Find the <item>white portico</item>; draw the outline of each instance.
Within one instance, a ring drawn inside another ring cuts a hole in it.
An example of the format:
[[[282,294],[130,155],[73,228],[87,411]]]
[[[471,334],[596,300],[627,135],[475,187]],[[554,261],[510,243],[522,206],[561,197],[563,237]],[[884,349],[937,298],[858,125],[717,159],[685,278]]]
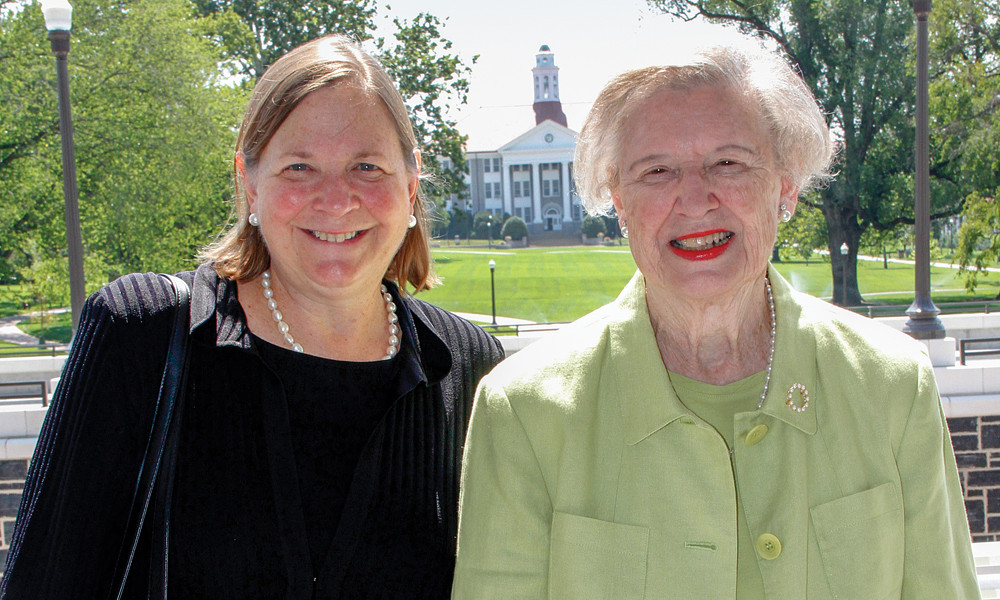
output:
[[[498,149],[501,160],[501,179],[503,212],[521,217],[535,232],[552,231],[562,231],[564,222],[578,221],[583,217],[578,209],[573,209],[572,163],[577,134],[566,127],[551,120],[546,120]],[[579,198],[575,198],[575,204],[579,207]]]
[[[551,232],[576,233],[579,229],[584,213],[573,185],[573,162],[577,133],[568,128],[559,96],[559,69],[555,64],[554,55],[547,45],[539,47],[532,73],[532,91],[535,126],[495,149],[468,151],[468,207],[473,212],[489,210],[499,217],[505,214],[522,218],[528,226],[529,233],[535,235]]]

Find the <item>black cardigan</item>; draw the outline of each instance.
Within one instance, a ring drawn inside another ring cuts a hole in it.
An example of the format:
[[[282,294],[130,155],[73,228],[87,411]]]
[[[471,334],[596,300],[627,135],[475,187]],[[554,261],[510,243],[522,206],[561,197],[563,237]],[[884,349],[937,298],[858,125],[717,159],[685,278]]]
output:
[[[480,378],[503,358],[499,343],[479,328],[447,312],[408,296],[401,298],[393,286],[403,334],[395,402],[363,449],[324,568],[313,574],[296,478],[286,403],[279,378],[259,359],[232,281],[219,278],[209,264],[180,276],[192,284],[191,365],[187,382],[171,520],[170,593],[173,598],[448,598],[454,563],[459,477],[464,439],[475,388]],[[85,305],[74,345],[43,427],[29,471],[0,592],[0,598],[106,598],[150,424],[172,320],[173,293],[165,279],[152,274],[125,276],[94,294]],[[145,597],[148,561],[136,561],[126,597]]]

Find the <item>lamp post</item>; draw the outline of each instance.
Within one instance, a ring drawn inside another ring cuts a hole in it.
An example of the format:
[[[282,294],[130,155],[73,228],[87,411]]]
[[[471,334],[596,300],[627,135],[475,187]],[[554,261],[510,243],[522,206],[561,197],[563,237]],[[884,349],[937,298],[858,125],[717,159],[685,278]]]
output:
[[[489,249],[492,249],[492,235],[493,217],[492,212],[488,215],[488,238],[489,240],[488,245]]]
[[[917,60],[915,166],[915,282],[914,301],[906,311],[909,318],[904,326],[903,331],[918,339],[939,339],[944,337],[945,329],[938,316],[940,312],[930,297],[930,269],[929,240],[930,236],[929,165],[928,24],[927,20],[932,6],[931,0],[913,0],[913,9],[916,17],[917,35]]]
[[[495,280],[494,275],[496,263],[493,259],[490,259],[489,263],[488,263],[490,271],[491,277],[491,293],[492,315],[492,325],[497,326],[496,317],[495,290]]]
[[[842,257],[842,296],[841,298],[842,302],[841,306],[847,306],[847,301],[848,297],[847,292],[847,259],[850,249],[847,243],[845,241],[840,247],[840,253]]]
[[[72,23],[72,7],[67,0],[42,0],[41,6],[53,53],[56,58],[58,89],[60,132],[62,144],[62,157],[66,231],[72,316],[72,330],[75,335],[85,298],[85,287],[82,240],[78,203],[78,197],[67,64],[67,58],[70,47],[70,34]]]

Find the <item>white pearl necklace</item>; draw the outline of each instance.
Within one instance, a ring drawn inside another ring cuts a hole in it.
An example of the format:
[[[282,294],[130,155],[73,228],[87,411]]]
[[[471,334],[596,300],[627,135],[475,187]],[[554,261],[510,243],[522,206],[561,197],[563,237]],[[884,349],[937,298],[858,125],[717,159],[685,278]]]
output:
[[[270,271],[265,271],[260,278],[264,296],[267,301],[267,305],[280,332],[293,351],[300,353],[304,351],[302,346],[296,342],[290,333],[288,324],[284,322],[282,313],[279,311],[270,282]],[[380,284],[380,289],[382,297],[385,303],[388,318],[389,330],[389,342],[383,360],[391,359],[398,353],[400,341],[399,337],[398,318],[396,314],[397,308],[391,295],[384,284]]]
[[[767,276],[765,274],[765,283],[770,319],[770,340],[767,363],[765,380],[759,402],[755,409],[760,410],[766,398],[772,371],[772,366],[775,348],[776,330],[776,313],[771,285]]]

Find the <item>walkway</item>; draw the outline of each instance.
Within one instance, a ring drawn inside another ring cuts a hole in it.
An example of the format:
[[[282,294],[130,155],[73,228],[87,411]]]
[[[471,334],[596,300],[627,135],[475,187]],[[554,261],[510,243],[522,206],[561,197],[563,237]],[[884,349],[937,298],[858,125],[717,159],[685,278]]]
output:
[[[17,323],[25,319],[24,315],[14,315],[12,316],[0,318],[0,340],[12,343],[34,345],[39,343],[37,338],[27,334],[17,327]]]
[[[492,315],[460,312],[454,312],[454,314],[470,321],[487,324],[491,324],[493,319]],[[499,316],[495,316],[497,325],[505,326],[506,325],[530,325],[536,323],[533,321],[509,317]]]

